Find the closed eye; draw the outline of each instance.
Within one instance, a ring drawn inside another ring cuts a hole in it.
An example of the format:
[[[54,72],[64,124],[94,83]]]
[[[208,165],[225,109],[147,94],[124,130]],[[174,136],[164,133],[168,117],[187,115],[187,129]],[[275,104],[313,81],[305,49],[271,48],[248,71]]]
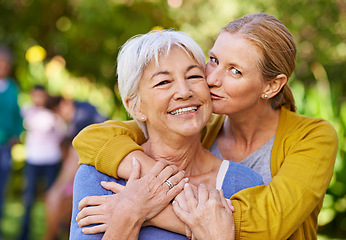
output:
[[[201,75],[191,75],[193,76],[189,76],[188,79],[192,79],[205,78]]]
[[[155,85],[153,86],[156,87],[168,84],[169,83],[171,82],[167,80],[163,80],[165,81],[161,81]]]

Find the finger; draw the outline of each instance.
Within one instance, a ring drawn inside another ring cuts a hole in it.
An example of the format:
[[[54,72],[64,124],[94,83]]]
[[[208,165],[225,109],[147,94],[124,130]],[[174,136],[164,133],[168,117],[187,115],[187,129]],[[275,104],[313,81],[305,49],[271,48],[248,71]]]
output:
[[[177,173],[170,177],[163,183],[165,188],[167,188],[167,190],[170,190],[171,189],[181,181],[185,175],[185,172],[183,171],[181,171]],[[170,187],[170,184],[168,183],[169,181],[172,185]],[[160,181],[159,179],[158,181]],[[187,182],[186,180],[185,182]]]
[[[157,179],[159,182],[163,182],[165,181],[173,175],[177,173],[178,173],[179,170],[177,166],[173,165],[169,165],[167,166],[157,175]]]
[[[190,212],[194,211],[196,209],[197,205],[197,201],[193,193],[193,191],[191,185],[188,183],[187,182],[184,186],[184,190],[186,202],[188,208]]]
[[[76,219],[77,222],[86,217],[90,215],[97,215],[101,213],[102,212],[102,208],[99,206],[87,206],[89,207],[85,207],[77,214]]]
[[[184,179],[185,175],[185,172],[183,171],[179,171],[179,172],[168,178],[172,183],[173,185],[177,185],[180,181]]]
[[[185,178],[183,179],[171,189],[167,192],[167,196],[168,196],[170,200],[176,197],[184,188],[185,183],[188,182],[188,178]]]
[[[130,181],[135,179],[139,179],[140,175],[141,166],[138,160],[134,157],[133,156],[132,163],[132,167],[129,179],[127,180]]]
[[[223,194],[223,190],[220,190],[219,192],[221,200],[222,203],[228,213],[232,214],[234,212],[234,208],[231,201],[229,199],[225,199],[224,195]]]
[[[188,211],[188,209],[185,197],[185,192],[183,191],[181,192],[176,196],[174,201],[177,201],[178,202],[180,207],[185,211]]]
[[[146,175],[153,175],[155,178],[167,165],[168,164],[162,161],[157,161],[159,162],[156,162],[154,166],[150,169]]]
[[[88,216],[84,218],[80,219],[80,221],[78,221],[78,225],[79,227],[83,227],[88,226],[94,224],[100,224],[105,223],[104,215],[91,215],[93,216]]]
[[[227,203],[225,197],[224,199],[223,190],[219,190],[219,194],[221,201],[222,204],[226,207],[226,206],[229,207]]]
[[[125,186],[117,183],[115,182],[111,182],[101,181],[101,186],[107,190],[112,191],[114,193],[118,193],[122,192],[125,188]]]
[[[203,204],[208,200],[209,196],[208,190],[206,186],[207,185],[201,184],[200,184],[198,188],[198,202],[199,204]]]
[[[221,203],[221,200],[219,191],[216,189],[210,189],[209,192],[209,199],[212,200],[217,201],[215,202]]]
[[[173,206],[173,210],[178,218],[182,221],[182,222],[187,223],[189,214],[190,213],[186,211],[182,208],[181,207],[177,201],[173,201],[172,206]]]
[[[235,211],[235,209],[233,205],[231,200],[230,199],[226,199],[226,201],[228,205],[232,212],[233,214]]]
[[[93,206],[100,205],[102,202],[104,196],[89,196],[84,198],[80,201],[78,206],[79,210],[83,209],[85,207],[89,206]]]
[[[187,238],[190,239],[192,238],[192,232],[190,228],[185,224],[185,233]]]
[[[102,233],[106,231],[107,229],[107,225],[105,224],[101,224],[99,225],[98,225],[90,227],[84,227],[82,230],[83,233],[86,234],[93,234]]]

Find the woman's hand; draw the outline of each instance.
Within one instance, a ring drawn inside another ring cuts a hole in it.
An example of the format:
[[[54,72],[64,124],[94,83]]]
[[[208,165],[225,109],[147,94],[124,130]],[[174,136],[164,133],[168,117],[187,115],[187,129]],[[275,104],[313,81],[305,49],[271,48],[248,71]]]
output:
[[[192,236],[187,236],[199,240],[205,239],[232,240],[234,239],[234,221],[232,213],[232,210],[224,197],[222,192],[215,189],[208,190],[206,186],[202,184],[198,187],[197,200],[190,185],[191,184],[185,184],[184,194],[183,194],[173,202],[173,208],[176,214],[187,226],[192,232]]]
[[[95,196],[86,197],[80,201],[79,206],[80,211],[77,216],[77,222],[80,227],[84,227],[83,232],[86,234],[92,234],[106,231],[113,218],[121,219],[120,212],[130,214],[135,217],[136,221],[143,223],[144,221],[153,217],[163,210],[176,195],[181,192],[187,179],[184,179],[184,172],[178,172],[178,168],[173,165],[168,165],[162,162],[157,162],[151,170],[144,176],[140,178],[140,163],[134,158],[130,177],[125,187],[114,182],[100,182],[105,189],[110,190],[118,194],[113,195]],[[165,180],[169,180],[173,185],[171,188]],[[89,227],[85,227],[92,224],[98,224],[100,225]],[[121,212],[117,210],[121,204]]]

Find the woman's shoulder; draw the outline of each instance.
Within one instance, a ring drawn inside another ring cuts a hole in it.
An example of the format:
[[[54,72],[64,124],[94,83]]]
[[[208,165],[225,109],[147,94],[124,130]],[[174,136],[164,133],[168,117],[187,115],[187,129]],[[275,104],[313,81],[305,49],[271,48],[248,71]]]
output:
[[[224,192],[224,195],[227,199],[235,193],[246,188],[253,187],[260,185],[263,185],[263,180],[261,175],[248,167],[245,166],[239,163],[234,162],[226,160],[223,161],[228,163],[228,168],[225,175],[222,186],[222,188]]]
[[[285,108],[281,108],[280,122],[282,126],[283,124],[287,127],[293,128],[302,127],[309,127],[307,126],[315,127],[331,129],[335,128],[326,120],[322,118],[312,117],[300,114],[300,113],[290,111]]]
[[[239,177],[240,175],[244,180],[244,178],[250,181],[251,183],[251,181],[255,184],[263,184],[262,176],[258,173],[252,169],[240,163],[229,161],[229,167],[228,172],[231,174],[233,174]]]
[[[95,186],[96,187],[100,187],[98,188],[103,189],[101,185],[100,186],[101,181],[114,182],[125,184],[125,181],[122,179],[116,179],[113,177],[103,173],[99,171],[93,166],[85,164],[81,164],[75,176],[74,184],[77,185],[84,186],[85,189],[90,188],[96,190]]]
[[[286,136],[286,138],[291,136],[302,137],[306,138],[306,136],[316,137],[329,137],[332,139],[337,140],[337,134],[334,128],[331,123],[324,119],[320,118],[306,116],[295,112],[289,111],[288,109],[282,108],[281,111],[280,120],[277,133],[277,137],[280,138],[279,136]]]

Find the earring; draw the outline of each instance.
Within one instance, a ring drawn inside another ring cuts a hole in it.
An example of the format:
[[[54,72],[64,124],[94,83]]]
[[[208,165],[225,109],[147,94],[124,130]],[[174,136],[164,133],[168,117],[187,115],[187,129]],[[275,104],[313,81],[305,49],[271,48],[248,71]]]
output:
[[[269,96],[265,94],[264,97],[265,99]]]
[[[143,115],[141,118],[144,122],[145,118]]]

